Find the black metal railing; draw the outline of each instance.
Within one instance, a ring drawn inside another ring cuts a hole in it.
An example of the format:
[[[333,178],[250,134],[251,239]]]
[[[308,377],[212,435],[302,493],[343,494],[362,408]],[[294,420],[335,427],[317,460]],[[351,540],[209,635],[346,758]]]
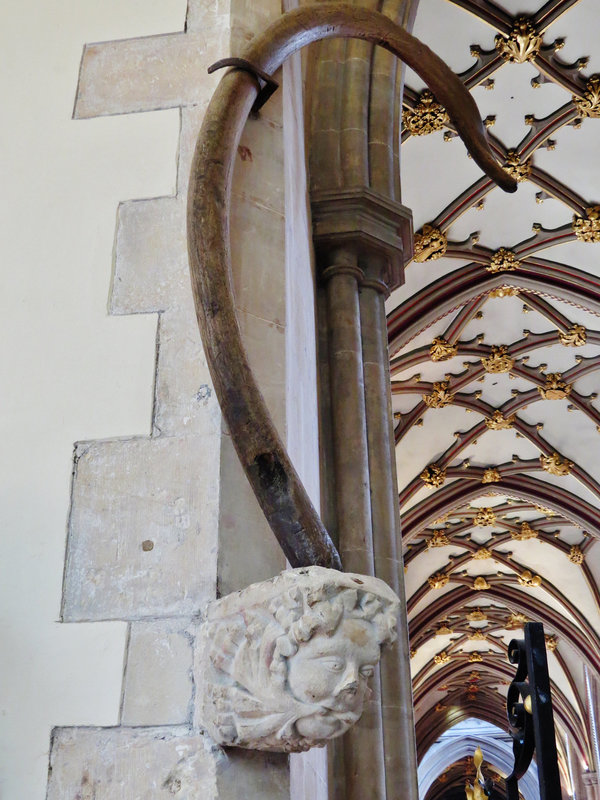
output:
[[[534,755],[537,761],[540,800],[561,800],[561,793],[550,685],[543,627],[542,623],[525,623],[523,640],[512,640],[509,646],[509,661],[517,666],[517,672],[509,688],[507,696],[507,710],[515,761],[513,772],[506,778],[507,800],[519,800],[518,781],[526,772]]]

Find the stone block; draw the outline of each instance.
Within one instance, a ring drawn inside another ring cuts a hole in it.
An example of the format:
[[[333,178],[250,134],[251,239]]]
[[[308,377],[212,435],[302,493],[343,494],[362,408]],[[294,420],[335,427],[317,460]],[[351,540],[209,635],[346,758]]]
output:
[[[155,435],[168,436],[187,435],[218,436],[221,416],[204,353],[189,288],[185,307],[176,312],[167,312],[161,315],[158,328],[157,345],[157,361],[153,429]]]
[[[229,435],[224,435],[221,444],[221,499],[219,529],[218,586],[219,596],[240,590],[252,583],[268,579],[285,568],[285,558],[259,506],[255,496],[245,476]]]
[[[233,194],[237,197],[265,207],[284,215],[284,189],[283,134],[281,120],[274,122],[262,117],[248,119],[242,135],[236,156],[232,188]]]
[[[278,141],[278,133],[282,125],[282,92],[280,88],[261,110],[258,117],[249,120],[244,131],[237,156],[237,173],[243,169],[239,178],[240,184],[240,192],[246,192],[248,182],[247,177],[251,170],[257,181],[253,192],[258,196],[265,193],[267,187],[279,213],[283,213],[279,195],[283,193],[283,168],[281,167],[281,187],[269,185],[283,163],[283,143]],[[187,194],[187,189],[192,159],[197,139],[205,112],[206,105],[182,107],[181,112],[181,128],[178,170],[178,196],[184,198]],[[266,160],[273,155],[268,148],[275,145],[275,163],[267,164]],[[266,171],[267,179],[263,186],[263,177],[260,170],[263,166]],[[282,70],[275,74],[275,80],[281,81]],[[247,151],[242,148],[249,148],[252,159],[250,163]],[[246,157],[246,161],[242,161],[242,153]],[[264,135],[264,144],[261,139]]]
[[[315,748],[305,753],[295,753],[290,755],[290,800],[328,800],[328,757],[326,748]]]
[[[109,308],[110,314],[124,314],[158,312],[181,305],[183,298],[187,299],[191,293],[186,244],[185,219],[185,204],[173,196],[149,200],[122,202],[118,209],[113,278]]]
[[[234,195],[231,212],[231,244],[234,292],[236,307],[262,318],[281,325],[285,325],[285,221],[282,215],[267,208],[258,206],[252,202],[240,200]],[[265,271],[264,264],[272,265],[271,269]]]
[[[285,406],[286,360],[285,327],[238,309],[237,314],[244,344],[254,376],[281,437],[285,442]]]
[[[267,27],[282,14],[282,5],[281,0],[266,0],[266,2],[257,3],[252,0],[235,0],[231,5],[231,52],[235,55],[240,55],[249,42],[258,34],[262,33]]]
[[[193,690],[192,663],[192,645],[193,637],[186,627],[187,620],[183,618],[132,623],[126,659],[121,720],[124,725],[144,726],[182,724],[190,722],[192,713],[191,705]]]
[[[162,727],[158,728],[58,728],[53,731],[47,800],[140,800],[144,798],[171,800],[217,800],[216,777],[216,763],[220,755],[212,749],[210,740],[198,733],[193,735],[187,727]]]
[[[79,119],[105,115],[157,110],[187,105],[200,104],[206,106],[220,78],[218,74],[211,76],[207,75],[208,66],[229,53],[229,37],[225,26],[211,30],[209,26],[201,32],[179,33],[86,45],[83,53],[76,99],[74,117]]]
[[[181,126],[179,146],[179,154],[177,174],[177,195],[181,198],[187,198],[187,194],[192,160],[198,136],[205,113],[205,105],[201,106],[195,106],[185,107],[181,109]]]
[[[207,435],[81,443],[76,446],[72,503],[68,536],[62,615],[64,621],[115,619],[137,619],[155,616],[194,615],[203,603],[216,595],[216,555],[219,491],[219,437]]]
[[[290,800],[288,756],[284,754],[256,752],[230,748],[220,758],[217,765],[217,784],[218,800]]]

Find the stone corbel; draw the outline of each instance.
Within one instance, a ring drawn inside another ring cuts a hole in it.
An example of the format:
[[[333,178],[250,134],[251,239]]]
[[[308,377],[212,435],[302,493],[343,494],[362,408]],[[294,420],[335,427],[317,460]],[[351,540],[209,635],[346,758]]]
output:
[[[197,641],[198,664],[196,678],[198,689],[196,721],[220,745],[278,752],[298,752],[325,745],[329,739],[340,736],[359,720],[370,693],[368,682],[376,670],[382,648],[395,641],[399,598],[383,581],[373,577],[340,572],[320,567],[309,567],[286,571],[270,580],[255,584],[210,604]]]
[[[313,237],[322,279],[326,281],[337,270],[331,255],[337,251],[348,250],[354,253],[360,273],[359,285],[371,285],[386,296],[404,283],[404,266],[412,258],[413,250],[412,214],[409,209],[365,187],[318,192],[312,195],[311,202],[313,229]]]

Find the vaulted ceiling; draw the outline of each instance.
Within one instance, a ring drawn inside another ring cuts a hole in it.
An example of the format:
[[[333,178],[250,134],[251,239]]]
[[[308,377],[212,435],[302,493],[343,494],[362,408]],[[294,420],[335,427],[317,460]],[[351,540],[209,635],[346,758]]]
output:
[[[600,205],[600,75],[600,7],[596,0],[501,0],[421,0],[414,31],[459,74],[477,101],[497,157],[520,182],[516,195],[504,195],[470,160],[447,115],[413,72],[406,74],[402,144],[402,201],[414,211],[415,254],[406,271],[406,282],[388,301],[392,386],[419,756],[450,726],[472,715],[505,727],[505,693],[514,671],[507,658],[507,646],[527,620],[543,621],[546,632],[563,778],[569,792],[568,748],[576,770],[594,769],[593,741],[588,718],[584,664],[594,676],[600,672],[600,457]]]

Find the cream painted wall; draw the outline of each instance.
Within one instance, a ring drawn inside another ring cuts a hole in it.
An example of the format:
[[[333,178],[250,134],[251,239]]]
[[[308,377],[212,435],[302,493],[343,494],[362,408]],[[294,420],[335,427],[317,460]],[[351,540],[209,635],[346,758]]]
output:
[[[80,121],[71,118],[83,43],[182,30],[186,0],[49,0],[4,4],[0,48],[3,54],[1,150],[2,154],[2,345],[0,352],[2,391],[1,497],[0,630],[0,800],[40,800],[45,797],[50,730],[55,725],[115,724],[118,715],[126,625],[118,623],[60,625],[59,616],[73,441],[148,433],[152,399],[156,318],[149,316],[108,317],[107,310],[116,210],[119,200],[173,194],[179,117],[177,110]]]

